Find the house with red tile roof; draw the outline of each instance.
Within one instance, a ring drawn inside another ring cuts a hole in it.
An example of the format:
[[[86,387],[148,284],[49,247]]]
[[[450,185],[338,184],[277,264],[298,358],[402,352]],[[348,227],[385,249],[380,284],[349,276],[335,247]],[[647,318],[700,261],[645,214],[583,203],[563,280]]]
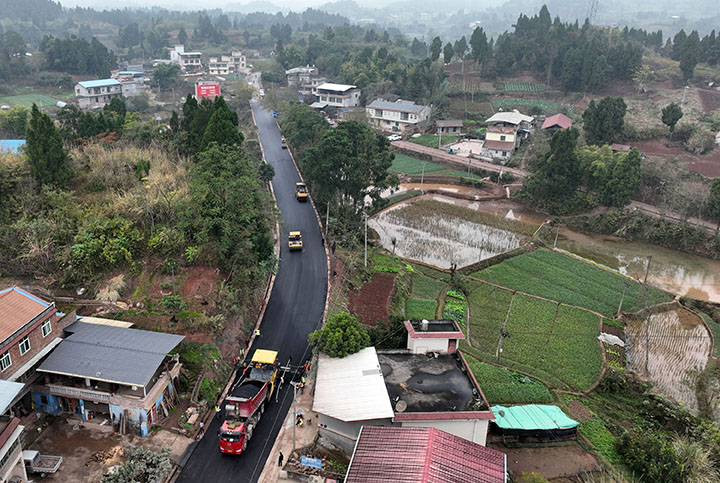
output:
[[[30,410],[31,406],[29,392],[31,386],[38,377],[35,369],[62,340],[63,329],[76,320],[75,312],[66,315],[58,312],[54,303],[47,301],[16,286],[0,290],[0,379],[25,384],[24,388],[8,406],[18,410],[21,405],[17,403],[22,400],[25,410]]]
[[[542,130],[549,129],[567,129],[572,127],[572,119],[562,113],[558,113],[545,119],[541,128]]]
[[[398,427],[364,426],[361,431],[356,444],[345,479],[346,483],[395,483],[402,482],[425,483],[507,483],[507,468],[506,455],[500,451],[477,444],[444,431],[431,427]]]

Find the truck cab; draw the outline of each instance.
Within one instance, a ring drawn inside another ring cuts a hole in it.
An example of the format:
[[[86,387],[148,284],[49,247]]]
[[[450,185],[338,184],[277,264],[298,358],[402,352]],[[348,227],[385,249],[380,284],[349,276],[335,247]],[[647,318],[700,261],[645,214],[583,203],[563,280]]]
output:
[[[287,142],[285,137],[283,135],[281,138],[281,145],[282,149],[287,149]]]
[[[308,197],[308,191],[306,185],[303,183],[300,182],[296,183],[296,199],[301,202],[303,202],[307,201]]]
[[[225,409],[226,417],[218,433],[220,450],[222,453],[239,455],[246,450],[248,442],[252,437],[254,429],[264,413],[265,405],[271,398],[274,391],[278,371],[277,358],[278,352],[269,350],[259,349],[254,353],[250,363],[245,366],[240,379],[230,391],[225,401]]]
[[[300,231],[293,231],[289,233],[288,242],[289,250],[291,251],[302,250],[303,246],[302,237]]]

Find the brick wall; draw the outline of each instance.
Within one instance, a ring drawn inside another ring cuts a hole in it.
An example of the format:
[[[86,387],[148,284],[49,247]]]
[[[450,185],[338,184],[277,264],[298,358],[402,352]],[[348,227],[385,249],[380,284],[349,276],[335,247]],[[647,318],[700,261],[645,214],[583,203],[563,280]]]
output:
[[[76,313],[74,310],[70,313],[62,317],[58,316],[54,306],[52,309],[23,331],[6,342],[8,342],[0,352],[0,358],[4,357],[6,353],[10,352],[11,365],[0,373],[0,379],[5,379],[16,372],[20,367],[33,357],[49,343],[57,337],[62,337],[64,328],[73,323],[76,319]],[[27,336],[30,342],[30,350],[21,356],[20,352],[19,343]],[[42,326],[49,318],[51,321],[51,332],[43,338],[42,331]]]

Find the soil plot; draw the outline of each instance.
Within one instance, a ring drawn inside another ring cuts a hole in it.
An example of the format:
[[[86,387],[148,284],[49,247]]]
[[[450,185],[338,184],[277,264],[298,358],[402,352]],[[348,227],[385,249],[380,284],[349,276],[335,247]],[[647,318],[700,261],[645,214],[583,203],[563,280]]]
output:
[[[631,369],[641,374],[645,373],[646,359],[649,376],[663,393],[679,402],[683,403],[689,410],[697,413],[698,405],[695,389],[696,371],[704,369],[708,361],[712,348],[712,341],[706,328],[699,317],[684,309],[679,308],[649,316],[649,329],[646,334],[646,318],[634,321],[630,320],[626,321],[626,327],[628,363]],[[646,357],[647,340],[649,343],[649,350]]]
[[[394,290],[395,278],[392,274],[386,273],[375,273],[370,281],[363,286],[359,292],[352,292],[349,297],[349,311],[357,317],[359,322],[368,325],[375,326],[378,320],[387,321],[389,313],[391,298]]]
[[[454,263],[459,268],[519,247],[523,243],[527,240],[526,236],[503,227],[512,225],[515,220],[498,219],[495,227],[480,221],[479,217],[491,219],[496,217],[481,214],[472,210],[432,200],[421,200],[411,203],[401,203],[384,211],[369,220],[369,224],[379,235],[383,247],[389,250],[393,250],[392,239],[396,240],[396,254],[403,258],[418,260],[443,268],[449,268]]]

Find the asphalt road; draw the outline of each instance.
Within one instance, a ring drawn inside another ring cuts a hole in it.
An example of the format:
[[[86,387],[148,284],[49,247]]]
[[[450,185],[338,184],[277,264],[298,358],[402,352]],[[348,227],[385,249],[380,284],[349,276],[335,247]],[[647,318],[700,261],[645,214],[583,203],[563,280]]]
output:
[[[281,135],[270,113],[254,102],[253,109],[266,160],[274,166],[276,174],[272,182],[281,214],[280,233],[280,262],[274,286],[260,328],[261,336],[255,340],[252,350],[261,348],[279,351],[279,359],[284,365],[290,356],[294,365],[301,364],[311,355],[307,345],[307,335],[319,326],[324,311],[327,289],[327,262],[320,228],[310,203],[298,203],[295,198],[295,184],[300,178],[287,151],[281,148]],[[220,424],[219,418],[214,419],[184,467],[177,481],[190,483],[205,482],[254,482],[258,480],[277,435],[292,402],[292,387],[288,383],[279,391],[279,402],[270,404],[266,409],[249,443],[247,452],[239,456],[220,454],[217,434]],[[304,251],[289,253],[287,243],[288,231],[302,231]]]

